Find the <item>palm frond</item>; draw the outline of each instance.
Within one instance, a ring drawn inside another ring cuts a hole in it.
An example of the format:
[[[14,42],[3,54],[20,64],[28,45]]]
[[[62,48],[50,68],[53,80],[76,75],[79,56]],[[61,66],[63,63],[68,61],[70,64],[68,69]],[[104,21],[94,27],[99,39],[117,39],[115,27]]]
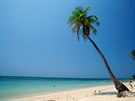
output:
[[[94,33],[92,34],[96,34],[97,32],[96,28],[92,25],[94,24],[98,26],[100,25],[99,20],[98,22],[98,17],[94,15],[88,16],[87,17],[87,13],[90,8],[90,7],[91,6],[87,7],[84,11],[82,7],[78,7],[74,10],[73,11],[69,19],[68,20],[68,24],[70,25],[74,25],[72,29],[72,32],[75,33],[76,33],[78,40],[79,42],[80,29],[82,32],[81,31],[82,35],[82,36],[85,41],[87,38],[87,36],[89,36],[91,31]]]
[[[74,11],[73,9],[72,15],[74,16],[78,16],[78,18],[80,14],[83,13],[83,9],[81,7],[77,7]]]
[[[79,11],[83,12],[83,8],[80,6],[79,6],[75,8],[75,10],[79,10]]]
[[[72,13],[72,14],[68,20],[68,24],[71,25],[74,23],[78,22],[79,21],[81,16],[83,16],[83,13],[81,9],[80,8],[76,8]]]
[[[134,59],[135,61],[135,51],[134,49],[131,53],[133,61]]]
[[[87,14],[87,13],[90,8],[90,6],[88,6],[84,11],[85,14]]]
[[[93,34],[96,34],[97,32],[96,28],[94,26],[90,25],[89,26],[90,30],[94,31],[93,32]]]
[[[80,20],[84,18],[85,16],[84,12],[83,14],[82,12],[79,16],[79,18]]]
[[[68,20],[68,24],[71,25],[76,22],[77,22],[78,18],[77,16],[71,16]]]
[[[97,25],[98,27],[100,24],[99,20],[98,22],[98,17],[94,15],[90,15],[92,16],[89,16],[85,19],[88,19],[89,23],[93,23]]]
[[[98,20],[98,17],[94,15],[90,15],[92,16],[88,16],[97,20]]]
[[[78,16],[83,12],[79,10],[78,10],[74,10],[72,13],[73,16]]]
[[[72,32],[75,33],[80,26],[79,27],[79,23],[78,23],[72,28]]]
[[[77,32],[77,36],[79,42],[79,35],[80,27],[78,27]]]
[[[77,38],[79,42],[79,37],[80,27],[80,23],[78,23],[72,28],[72,32],[75,33],[76,31]]]

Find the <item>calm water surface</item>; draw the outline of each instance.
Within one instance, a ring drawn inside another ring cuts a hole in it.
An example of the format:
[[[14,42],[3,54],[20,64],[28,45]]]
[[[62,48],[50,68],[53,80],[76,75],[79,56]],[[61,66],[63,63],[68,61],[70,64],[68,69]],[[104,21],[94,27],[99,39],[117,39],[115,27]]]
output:
[[[89,87],[105,85],[112,84],[112,81],[109,79],[85,79],[67,78],[53,78],[35,77],[26,77],[8,76],[0,76],[0,101],[3,101],[5,99],[15,98],[25,96],[39,94],[45,93],[49,93],[59,91],[69,90],[72,89],[85,88]],[[120,79],[125,82],[131,80],[129,79]]]

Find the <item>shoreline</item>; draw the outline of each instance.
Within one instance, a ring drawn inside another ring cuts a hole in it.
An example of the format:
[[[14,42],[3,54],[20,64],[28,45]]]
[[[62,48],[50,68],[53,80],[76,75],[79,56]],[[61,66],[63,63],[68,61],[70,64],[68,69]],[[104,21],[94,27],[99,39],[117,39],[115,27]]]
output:
[[[12,101],[19,99],[27,98],[32,97],[44,96],[56,94],[66,93],[70,92],[74,91],[72,92],[77,91],[84,90],[93,88],[97,87],[106,86],[112,85],[113,84],[109,83],[104,85],[99,86],[99,85],[87,87],[77,88],[63,89],[65,90],[61,89],[63,90],[53,91],[47,92],[37,93],[33,93],[25,95],[16,95],[16,96],[4,99],[0,99],[1,100],[7,101],[11,101],[14,100]]]
[[[95,87],[83,88],[65,91],[56,92],[44,94],[36,95],[29,95],[26,97],[11,99],[10,100],[8,99],[5,101],[107,101],[105,100],[110,101],[134,101],[135,97],[118,98],[117,97],[117,92],[114,86],[115,85],[107,85],[103,86],[99,86]],[[135,91],[135,86],[135,82],[133,82],[133,87],[134,87],[132,90],[131,87],[130,88],[127,82],[125,83],[124,84],[130,89],[128,90]]]

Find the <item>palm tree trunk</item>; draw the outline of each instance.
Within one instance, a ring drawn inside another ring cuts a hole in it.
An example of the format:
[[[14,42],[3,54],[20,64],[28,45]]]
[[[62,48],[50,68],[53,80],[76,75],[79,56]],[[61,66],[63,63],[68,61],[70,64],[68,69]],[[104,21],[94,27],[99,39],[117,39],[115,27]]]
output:
[[[101,57],[106,67],[109,74],[110,74],[111,78],[114,83],[116,89],[118,90],[118,94],[124,91],[129,91],[129,89],[122,83],[118,80],[116,78],[112,72],[109,65],[106,60],[103,54],[99,48],[97,46],[93,40],[86,34],[85,34],[89,40],[95,48]]]

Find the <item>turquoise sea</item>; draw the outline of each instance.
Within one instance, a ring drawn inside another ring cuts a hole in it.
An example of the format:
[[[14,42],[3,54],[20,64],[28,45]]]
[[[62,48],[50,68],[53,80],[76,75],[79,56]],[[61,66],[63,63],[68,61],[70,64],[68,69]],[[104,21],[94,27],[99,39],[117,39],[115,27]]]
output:
[[[0,76],[0,101],[4,101],[5,99],[9,99],[21,97],[25,96],[41,94],[62,91],[74,89],[84,88],[98,86],[112,84],[112,81],[109,79],[103,79],[93,78],[89,79],[83,78],[56,78],[38,77],[28,77],[10,76]],[[132,79],[119,79],[122,80],[124,82],[131,80]]]

